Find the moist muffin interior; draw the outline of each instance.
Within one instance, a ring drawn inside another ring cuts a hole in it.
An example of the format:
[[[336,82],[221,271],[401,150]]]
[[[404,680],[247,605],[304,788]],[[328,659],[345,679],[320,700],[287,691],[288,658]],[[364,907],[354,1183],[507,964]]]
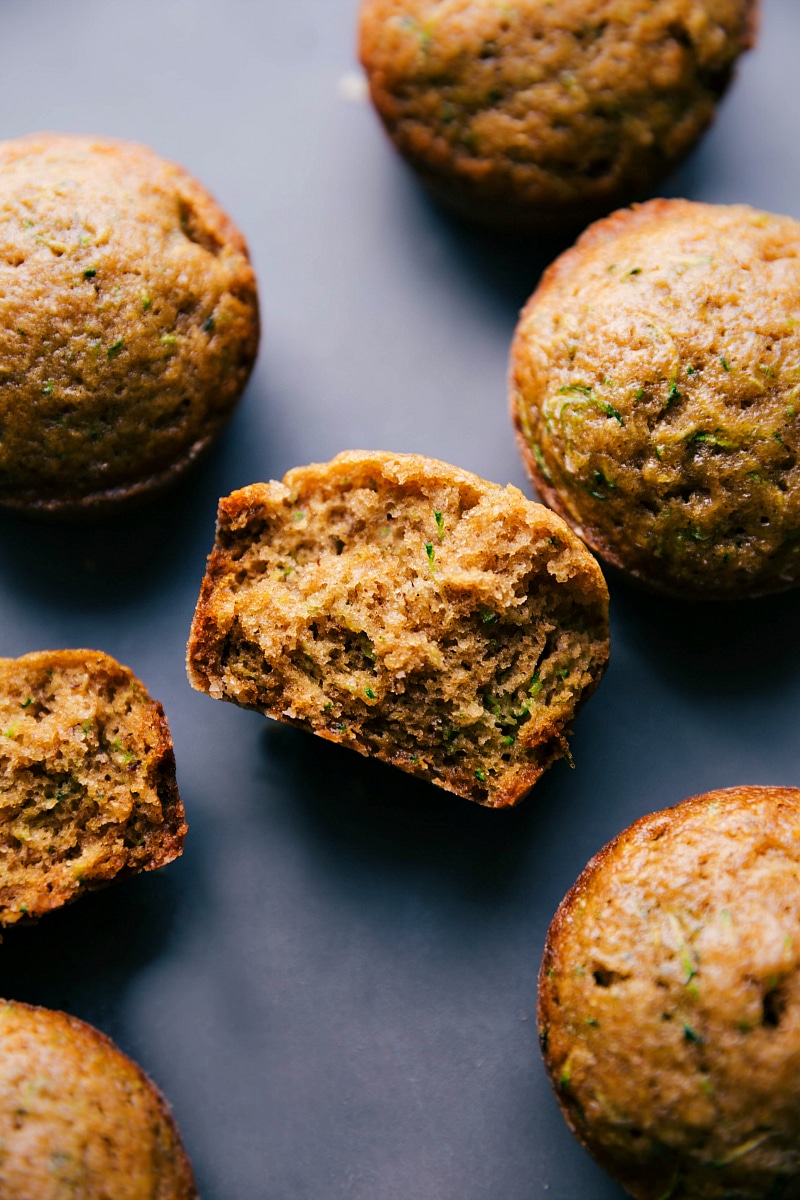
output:
[[[288,486],[253,487],[222,506],[216,554],[210,568],[224,622],[209,653],[201,600],[189,661],[194,681],[211,693],[308,726],[318,733],[390,761],[484,804],[501,804],[516,780],[533,779],[556,757],[566,753],[565,732],[578,703],[595,684],[606,658],[605,590],[561,522],[525,522],[527,503],[518,493],[508,505],[504,491],[445,477],[387,479],[377,458],[341,464],[328,478],[305,481],[301,470],[287,478]]]
[[[179,855],[186,826],[174,782],[174,761],[164,715],[133,676],[105,656],[82,652],[38,653],[19,660],[0,660],[0,923],[11,924],[24,917],[35,917],[74,898],[82,888],[128,873],[160,865]]]

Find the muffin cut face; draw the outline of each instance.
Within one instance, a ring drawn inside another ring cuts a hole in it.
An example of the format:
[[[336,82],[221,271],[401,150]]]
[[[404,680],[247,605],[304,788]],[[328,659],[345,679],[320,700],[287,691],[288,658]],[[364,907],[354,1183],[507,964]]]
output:
[[[720,206],[661,199],[617,213],[591,227],[547,272],[522,314],[512,348],[511,403],[523,454],[540,495],[605,559],[658,589],[690,597],[734,597],[783,590],[800,582],[800,222],[740,206]]]
[[[497,807],[516,803],[552,761],[566,752],[566,733],[576,708],[598,683],[607,659],[607,590],[597,565],[561,521],[511,488],[505,489],[423,456],[351,452],[325,464],[295,469],[280,483],[253,485],[221,501],[216,541],[193,624],[188,657],[190,680],[195,688],[303,726],[327,738],[389,762],[481,804]]]
[[[151,1080],[105,1036],[91,1026],[67,1014],[5,1000],[0,1003],[0,1140],[4,1149],[0,1177],[0,1200],[164,1200],[198,1200],[192,1170],[168,1105]]]
[[[709,124],[739,54],[751,44],[757,5],[747,0],[535,0],[363,0],[359,43],[375,106],[395,144],[437,194],[472,217],[517,226],[586,221],[642,195],[686,153]]]
[[[561,904],[548,934],[539,980],[539,1032],[548,1073],[566,1120],[586,1148],[638,1200],[759,1200],[800,1195],[800,1111],[797,1100],[800,1045],[800,789],[741,787],[707,793],[636,821],[593,858]]]
[[[203,451],[226,421],[250,373],[258,343],[258,308],[255,281],[243,237],[208,194],[188,173],[142,146],[107,139],[43,134],[0,143],[0,506],[58,513],[80,512],[150,490],[172,478]]]
[[[163,866],[181,854],[187,825],[176,783],[172,744],[164,713],[129,670],[106,655],[94,651],[68,650],[33,653],[18,659],[0,659],[0,925],[35,918],[76,898],[82,890],[134,873]]]

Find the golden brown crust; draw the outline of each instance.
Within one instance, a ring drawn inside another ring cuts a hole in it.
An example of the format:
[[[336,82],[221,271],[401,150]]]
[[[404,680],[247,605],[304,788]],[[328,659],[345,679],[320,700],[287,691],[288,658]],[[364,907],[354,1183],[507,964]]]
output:
[[[94,511],[161,488],[199,456],[224,425],[249,376],[257,350],[259,326],[255,279],[242,235],[206,191],[183,168],[162,159],[144,146],[109,139],[38,133],[0,145],[0,506],[60,515]]]
[[[711,120],[740,53],[753,44],[759,6],[752,0],[558,0],[518,0],[508,4],[493,0],[361,0],[360,55],[369,80],[372,100],[391,138],[427,185],[444,201],[474,219],[520,228],[583,223],[643,195],[688,152]]]
[[[216,543],[201,590],[188,648],[189,679],[196,688],[293,723],[488,806],[501,807],[517,803],[551,762],[567,753],[566,736],[574,713],[600,680],[607,657],[607,589],[597,564],[560,520],[510,487],[503,489],[469,473],[421,456],[357,451],[289,472],[282,483],[252,485],[220,501]]]
[[[800,1048],[800,789],[750,786],[709,792],[634,822],[592,859],[560,905],[549,931],[539,977],[539,1031],[548,1074],[568,1125],[588,1150],[637,1200],[759,1200],[775,1194],[793,1200],[800,1194],[800,1156],[798,1149],[797,1067]]]
[[[0,1003],[0,1141],[4,1150],[0,1164],[0,1200],[112,1200],[198,1200],[193,1174],[168,1104],[154,1083],[100,1031],[70,1015],[8,1000]]]
[[[165,865],[181,854],[187,827],[176,781],[172,743],[164,711],[129,670],[104,653],[87,650],[39,651],[16,659],[0,659],[0,925],[33,919],[74,899],[86,889]]]
[[[741,206],[718,206],[679,200],[657,200],[613,214],[593,226],[547,270],[521,316],[512,347],[510,374],[511,409],[522,454],[539,493],[599,555],[649,586],[679,596],[701,599],[758,595],[795,586],[800,578],[800,374],[800,222]]]

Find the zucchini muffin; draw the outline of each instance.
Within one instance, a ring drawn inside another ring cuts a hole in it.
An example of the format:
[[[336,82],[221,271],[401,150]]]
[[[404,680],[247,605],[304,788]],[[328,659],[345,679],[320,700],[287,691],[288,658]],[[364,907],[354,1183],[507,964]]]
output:
[[[592,859],[560,906],[548,934],[539,980],[539,1032],[548,1073],[566,1121],[584,1146],[637,1200],[798,1200],[800,1190],[800,790],[794,788],[740,787],[707,793],[636,821]]]
[[[644,194],[688,152],[711,121],[740,53],[753,43],[756,0],[489,0],[362,0],[359,49],[375,106],[393,142],[429,187],[443,200],[474,219],[519,227],[582,224]]]
[[[67,1014],[16,1002],[0,1002],[0,1200],[157,1200],[198,1200],[193,1174],[172,1114],[163,1096],[142,1070],[97,1029]]]
[[[176,782],[172,743],[163,710],[131,672],[109,656],[89,649],[35,652],[17,659],[0,659],[0,925],[36,918],[76,898],[83,890],[167,864],[181,854],[187,826]]]
[[[599,682],[608,656],[608,591],[597,563],[561,520],[511,487],[505,489],[449,465],[422,456],[354,451],[288,473],[282,483],[254,484],[220,501],[216,543],[202,588],[189,642],[188,671],[194,688],[291,723],[386,762],[485,806],[500,807],[517,804],[551,762],[568,753],[566,738],[574,712]]]
[[[511,352],[511,402],[521,449],[539,494],[607,561],[654,588],[688,598],[753,596],[797,586],[800,576],[800,222],[739,205],[719,206],[676,200],[656,200],[598,221],[549,268],[521,316]]]
[[[170,480],[201,454],[223,426],[247,381],[256,354],[259,330],[256,285],[243,237],[209,195],[188,173],[142,146],[99,138],[42,134],[0,143],[0,506],[66,514],[82,512],[149,491]]]

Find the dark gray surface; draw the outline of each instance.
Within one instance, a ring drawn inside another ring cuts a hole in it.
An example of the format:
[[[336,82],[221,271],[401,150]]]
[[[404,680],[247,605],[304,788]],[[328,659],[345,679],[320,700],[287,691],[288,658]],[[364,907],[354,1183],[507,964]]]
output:
[[[631,819],[704,789],[742,783],[800,783],[800,644],[797,596],[706,609],[652,599],[612,580],[613,661],[600,691],[577,721],[574,770],[554,767],[519,812],[487,813],[359,757],[190,692],[183,671],[184,646],[221,493],[353,446],[421,451],[527,489],[506,416],[505,364],[516,314],[557,245],[523,246],[466,232],[431,207],[390,152],[366,103],[349,100],[355,0],[6,0],[0,6],[0,137],[48,127],[136,138],[185,163],[226,205],[248,235],[259,277],[265,330],[257,373],[223,442],[201,471],[164,505],[91,532],[0,520],[0,655],[81,644],[109,651],[136,670],[168,710],[191,829],[184,859],[163,871],[93,896],[31,928],[13,931],[0,949],[0,994],[64,1008],[103,1027],[153,1074],[174,1106],[206,1200],[619,1200],[621,1193],[573,1142],[551,1098],[535,1045],[535,978],[544,935],[558,901],[591,854]],[[664,191],[717,201],[747,201],[800,217],[799,0],[766,0],[761,45],[746,61],[713,132]]]

